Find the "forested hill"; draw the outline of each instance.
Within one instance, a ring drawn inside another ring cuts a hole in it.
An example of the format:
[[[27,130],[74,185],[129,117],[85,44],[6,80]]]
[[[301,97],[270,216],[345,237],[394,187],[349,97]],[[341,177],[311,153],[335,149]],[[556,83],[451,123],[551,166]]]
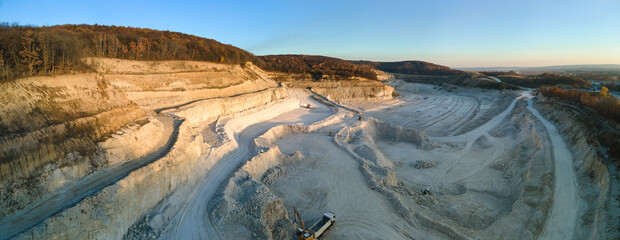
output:
[[[0,23],[0,82],[29,76],[89,71],[89,67],[80,59],[87,57],[101,57],[137,60],[191,60],[238,64],[250,62],[266,70],[287,73],[309,74],[315,79],[321,79],[324,74],[335,80],[357,77],[376,80],[375,68],[388,72],[422,75],[456,75],[464,72],[447,67],[420,61],[388,62],[350,61],[330,57],[303,55],[278,55],[256,56],[244,50],[231,45],[223,44],[215,40],[177,32],[163,31],[141,28],[95,25],[63,25],[39,27]]]
[[[452,69],[446,66],[439,65],[427,62],[421,61],[412,61],[390,62],[357,61],[349,61],[355,64],[362,65],[369,65],[386,72],[395,73],[418,75],[456,75],[464,73],[464,71]]]
[[[544,86],[550,86],[563,85],[564,87],[579,88],[589,88],[589,83],[581,78],[568,75],[560,75],[556,74],[546,73],[535,75],[521,75],[513,71],[508,72],[482,72],[480,73],[489,76],[493,76],[499,78],[503,82],[523,87],[534,88],[538,88]]]
[[[310,74],[315,79],[320,79],[322,75],[336,76],[341,78],[360,77],[374,80],[378,79],[373,67],[368,65],[357,65],[345,60],[324,56],[302,55],[267,55],[259,57],[264,61],[265,64],[263,68],[269,71],[274,71],[286,73]]]
[[[250,61],[259,66],[264,65],[261,59],[248,52],[233,46],[220,43],[214,40],[176,32],[126,27],[94,25],[61,25],[46,27],[39,27],[4,24],[0,24],[0,80],[7,80],[20,77],[54,73],[63,73],[71,71],[83,71],[87,67],[79,60],[84,57],[103,57],[142,60],[193,60],[239,64]]]

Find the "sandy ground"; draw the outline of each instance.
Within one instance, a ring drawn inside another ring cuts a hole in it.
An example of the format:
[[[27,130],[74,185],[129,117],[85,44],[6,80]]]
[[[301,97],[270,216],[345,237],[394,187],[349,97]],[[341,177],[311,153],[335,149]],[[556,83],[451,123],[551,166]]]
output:
[[[510,98],[495,92],[486,91],[478,89],[464,89],[457,95],[433,85],[425,84],[408,83],[399,81],[395,81],[391,83],[403,97],[387,100],[355,100],[343,101],[345,105],[350,106],[380,120],[425,132],[428,136],[445,136],[463,133],[495,116],[510,102]]]
[[[565,239],[572,238],[579,211],[565,211],[579,208],[578,190],[571,153],[553,125],[532,108],[528,93],[501,92],[410,83],[395,80],[389,83],[403,96],[396,99],[331,101],[313,97],[313,93],[304,89],[288,89],[290,99],[278,100],[259,108],[209,121],[197,121],[193,127],[204,139],[203,145],[215,150],[197,159],[210,165],[195,187],[163,199],[158,205],[179,209],[157,215],[159,210],[145,215],[160,220],[142,220],[147,224],[159,221],[156,237],[163,239],[294,239],[294,232],[299,223],[293,221],[292,208],[296,206],[307,226],[319,219],[324,212],[331,211],[338,217],[335,224],[321,239],[537,239]],[[73,195],[61,195],[77,201],[89,194],[68,189]],[[9,232],[5,228],[24,228],[18,224],[3,224],[0,232]],[[125,173],[112,169],[109,178],[117,178]],[[167,128],[164,135],[173,136],[175,128]],[[174,137],[170,137],[161,146],[167,146]],[[39,215],[43,212],[35,209],[32,214]],[[59,210],[66,205],[56,204]]]
[[[432,235],[419,235],[420,230],[403,219],[391,206],[390,202],[382,195],[369,187],[359,169],[360,164],[343,150],[335,146],[328,135],[316,133],[314,134],[306,134],[290,135],[278,140],[276,144],[284,154],[290,155],[297,151],[303,153],[304,158],[297,162],[281,165],[287,170],[285,176],[279,178],[269,186],[276,196],[280,197],[287,209],[297,208],[301,215],[308,223],[312,223],[321,217],[322,212],[333,211],[337,212],[337,225],[325,234],[324,239],[410,239],[414,236],[419,237],[432,237]]]
[[[209,200],[211,214],[205,216],[201,207],[192,222],[179,228],[177,239],[197,239],[208,235],[226,239],[273,238],[292,238],[297,223],[293,222],[292,208],[296,206],[307,225],[320,218],[322,212],[331,211],[337,214],[337,223],[324,235],[324,239],[435,239],[476,238],[529,239],[541,236],[555,239],[562,235],[573,236],[567,228],[574,227],[577,214],[557,209],[578,208],[574,189],[562,190],[564,185],[576,181],[570,163],[570,152],[549,123],[521,100],[531,96],[458,88],[447,91],[436,86],[395,81],[395,88],[403,97],[390,100],[356,100],[342,101],[337,113],[323,120],[320,125],[307,132],[287,134],[285,129],[271,129],[277,132],[267,145],[270,154],[254,157],[244,149],[242,154],[233,156],[233,163],[249,166],[235,169],[232,163],[224,172],[233,171],[208,189],[209,193],[197,199]],[[268,122],[249,126],[240,132],[240,148],[249,142],[242,140],[254,138],[274,125]],[[252,168],[243,159],[263,160],[269,169],[262,172],[245,172]],[[209,234],[196,235],[199,219],[209,219]],[[358,120],[358,114],[347,109],[353,109],[371,117]],[[292,110],[286,114],[290,117],[301,113]],[[308,99],[299,93],[293,97]]]
[[[278,110],[278,105],[272,107],[256,113],[245,116],[240,118],[236,118],[227,123],[225,128],[234,133],[234,139],[238,144],[238,148],[233,152],[218,160],[218,163],[210,170],[202,184],[201,183],[189,199],[189,204],[181,214],[181,220],[178,226],[173,230],[173,234],[176,239],[203,239],[209,237],[219,236],[218,232],[214,228],[211,221],[208,217],[206,209],[208,203],[224,180],[242,163],[250,159],[252,155],[250,148],[250,141],[274,126],[286,124],[293,124],[297,123],[306,124],[314,122],[327,116],[332,112],[326,107],[320,105],[309,97],[307,92],[300,90],[294,90],[291,94],[301,100],[302,102],[297,109],[286,111]],[[316,107],[312,109],[303,108],[302,105],[309,103]],[[249,123],[260,122],[251,126]]]

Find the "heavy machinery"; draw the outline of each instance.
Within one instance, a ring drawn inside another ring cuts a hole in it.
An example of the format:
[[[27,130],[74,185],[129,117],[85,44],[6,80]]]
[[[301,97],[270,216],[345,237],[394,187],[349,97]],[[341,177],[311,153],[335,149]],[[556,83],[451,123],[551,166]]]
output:
[[[299,219],[300,226],[297,230],[297,237],[301,240],[312,240],[317,239],[330,227],[335,223],[336,217],[334,213],[330,212],[324,213],[322,218],[314,224],[307,230],[304,223],[296,209],[294,207],[295,220]]]

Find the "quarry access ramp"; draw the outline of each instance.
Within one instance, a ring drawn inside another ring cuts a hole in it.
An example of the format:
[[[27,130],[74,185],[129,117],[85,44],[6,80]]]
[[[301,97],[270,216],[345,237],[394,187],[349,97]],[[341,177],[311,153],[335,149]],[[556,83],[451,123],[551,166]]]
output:
[[[533,107],[531,98],[526,100],[528,104],[528,110],[542,122],[546,129],[552,146],[552,150],[554,161],[554,178],[553,201],[550,212],[541,235],[539,239],[570,239],[574,236],[577,217],[578,202],[577,198],[578,188],[577,177],[573,165],[573,158],[571,153],[555,126],[547,120]]]

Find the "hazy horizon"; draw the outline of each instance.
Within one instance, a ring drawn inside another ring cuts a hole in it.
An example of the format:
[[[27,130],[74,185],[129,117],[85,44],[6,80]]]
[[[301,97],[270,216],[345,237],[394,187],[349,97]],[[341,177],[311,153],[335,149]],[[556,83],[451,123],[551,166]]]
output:
[[[408,60],[421,60],[457,68],[494,67],[531,67],[561,65],[604,64],[620,64],[620,30],[617,26],[620,21],[620,2],[605,0],[583,1],[545,1],[498,2],[489,0],[461,2],[453,0],[428,2],[424,1],[405,2],[401,1],[346,1],[336,2],[324,1],[302,2],[275,1],[259,2],[192,2],[174,3],[162,1],[123,2],[119,1],[93,2],[53,1],[55,2],[36,1],[0,1],[0,21],[37,25],[78,24],[96,24],[139,27],[182,32],[212,39],[244,49],[257,55],[278,54],[295,54],[322,55],[352,60],[397,61]]]

